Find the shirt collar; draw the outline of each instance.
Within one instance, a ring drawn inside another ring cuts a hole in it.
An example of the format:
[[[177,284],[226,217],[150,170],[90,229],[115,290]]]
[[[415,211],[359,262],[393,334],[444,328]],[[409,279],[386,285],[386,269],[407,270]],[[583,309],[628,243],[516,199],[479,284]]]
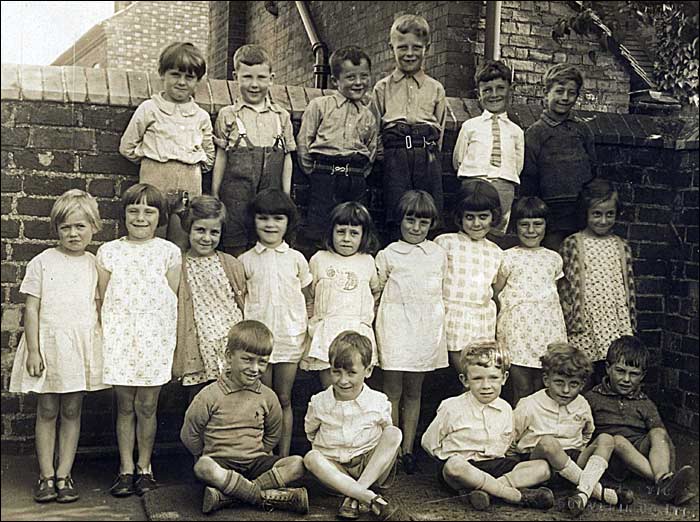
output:
[[[490,120],[494,115],[495,114],[487,110],[484,110],[481,116],[482,120]],[[502,112],[497,115],[499,120],[505,120],[503,121],[509,120],[507,113],[508,112]]]
[[[640,400],[648,398],[645,393],[639,389],[633,395],[625,396],[621,395],[613,390],[610,385],[609,377],[605,376],[600,384],[595,386],[592,391],[602,394],[601,395],[617,397],[623,399]]]
[[[546,388],[535,393],[535,399],[538,404],[545,409],[551,412],[558,412],[560,408],[565,409],[568,413],[572,413],[573,409],[572,407],[578,396],[567,405],[563,406],[560,405],[550,397],[546,392]]]
[[[347,103],[359,110],[360,108],[357,103],[344,96],[340,91],[336,91],[330,95],[335,100],[337,108],[340,108],[343,104]]]
[[[262,383],[259,379],[255,381],[255,383],[249,386],[241,386],[234,382],[230,377],[228,372],[225,372],[219,377],[218,382],[219,384],[225,394],[229,394],[234,393],[238,391],[247,390],[256,393],[261,394]]]
[[[427,76],[422,69],[418,71],[412,75],[408,75],[398,69],[395,69],[392,74],[391,77],[394,82],[398,82],[404,79],[413,78],[421,89],[425,81]]]
[[[496,398],[491,402],[487,404],[482,403],[469,391],[465,392],[467,402],[473,407],[481,411],[487,407],[495,409],[502,412],[504,408],[503,403]]]
[[[434,243],[426,239],[418,244],[412,244],[402,240],[397,241],[390,245],[389,248],[398,253],[403,254],[408,254],[417,248],[423,251],[427,255],[433,253],[438,246]]]
[[[161,93],[152,94],[152,98],[159,110],[171,116],[177,109],[184,116],[193,116],[197,111],[198,107],[191,97],[188,102],[181,104],[177,104],[164,99],[162,91]]]
[[[560,121],[552,117],[546,108],[542,113],[540,117],[543,121],[551,127],[555,127],[567,121],[574,121],[574,122],[578,121],[576,117],[572,114],[571,110],[564,120]]]
[[[255,246],[254,249],[256,253],[260,254],[267,250],[272,250],[280,253],[284,253],[290,249],[289,245],[284,241],[281,244],[274,248],[267,247],[258,241]]]
[[[365,382],[359,395],[354,399],[350,401],[340,401],[335,398],[335,396],[332,385],[326,389],[328,404],[332,407],[343,402],[350,403],[355,402],[364,411],[369,410],[372,406],[372,398],[369,392],[370,389]]]
[[[233,108],[234,112],[238,112],[244,107],[246,107],[253,111],[257,112],[261,112],[271,111],[276,113],[280,113],[281,111],[280,107],[279,107],[270,100],[269,96],[265,96],[263,107],[260,111],[249,104],[243,100],[242,96],[240,96],[233,102]]]

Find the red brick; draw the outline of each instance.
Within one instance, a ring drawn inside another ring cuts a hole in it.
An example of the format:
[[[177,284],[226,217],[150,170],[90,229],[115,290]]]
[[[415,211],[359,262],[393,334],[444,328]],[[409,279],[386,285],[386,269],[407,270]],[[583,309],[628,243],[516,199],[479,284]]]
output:
[[[62,194],[67,190],[74,188],[85,190],[86,180],[82,178],[72,178],[53,176],[27,176],[25,180],[24,189],[25,193],[32,195],[49,195],[58,196]]]
[[[121,138],[121,134],[102,132],[96,133],[96,145],[98,151],[111,152],[113,153],[118,152]]]
[[[15,114],[15,124],[25,123],[60,126],[77,126],[77,118],[81,111],[80,106],[60,103],[40,102],[23,102],[17,106]]]
[[[95,131],[91,129],[62,128],[50,127],[33,127],[31,131],[29,147],[34,148],[62,150],[92,151],[95,146]]]
[[[12,203],[14,198],[10,195],[1,195],[0,202],[1,214],[6,215],[10,213],[12,209]]]
[[[42,217],[49,216],[56,198],[44,198],[46,199],[31,197],[23,197],[18,199],[17,206],[17,213],[21,215],[26,215]]]
[[[8,263],[3,263],[0,265],[1,279],[1,283],[13,283],[17,282],[18,269],[16,265],[12,265]]]
[[[28,239],[55,239],[55,235],[50,225],[50,221],[31,220],[33,221],[24,221],[24,236]]]
[[[98,206],[101,218],[104,219],[112,219],[117,220],[122,218],[122,205],[120,201],[99,201]]]
[[[128,108],[113,107],[89,106],[84,112],[84,127],[106,130],[112,132],[117,132],[122,133],[128,124],[134,112],[134,109]]]
[[[15,220],[4,219],[0,222],[1,236],[3,238],[17,238],[19,235],[19,221]]]
[[[49,245],[42,243],[41,244],[24,242],[22,243],[12,243],[12,255],[11,259],[14,261],[27,262],[34,258],[37,255],[45,250]]]
[[[94,196],[101,197],[115,197],[116,180],[112,179],[91,179],[88,183],[88,192]]]
[[[81,155],[79,160],[80,164],[79,168],[80,172],[107,174],[132,175],[138,176],[138,166],[134,164],[119,154],[101,154],[96,156],[91,156]]]
[[[25,127],[8,127],[2,126],[2,147],[26,147],[29,140],[29,129]]]

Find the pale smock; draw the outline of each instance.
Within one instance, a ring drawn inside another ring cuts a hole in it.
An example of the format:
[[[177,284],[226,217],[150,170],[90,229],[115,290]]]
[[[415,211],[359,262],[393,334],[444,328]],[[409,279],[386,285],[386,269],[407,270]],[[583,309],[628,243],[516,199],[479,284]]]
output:
[[[177,316],[177,297],[169,285],[166,277],[167,271],[181,265],[181,250],[173,243],[157,237],[144,242],[133,242],[123,237],[102,245],[97,252],[97,264],[111,274],[102,306],[102,319],[104,342],[104,379],[106,383],[125,386],[159,386],[170,381],[173,358],[176,342]]]
[[[102,341],[95,300],[97,288],[97,274],[94,255],[87,251],[82,256],[70,256],[52,247],[37,255],[28,264],[20,289],[21,293],[41,299],[38,322],[39,338],[39,348],[45,369],[39,377],[31,377],[25,368],[28,355],[26,333],[22,335],[15,357],[9,384],[9,392],[64,393],[99,390],[108,387],[102,379]]]
[[[495,281],[502,258],[503,252],[496,244],[486,239],[472,240],[465,232],[442,234],[436,238],[435,242],[447,251],[448,266],[443,288],[446,312],[447,351],[460,351],[471,342],[478,339],[488,339],[495,340],[496,322],[496,305],[493,299],[492,285]]]
[[[316,253],[310,260],[310,269],[313,277],[314,313],[309,322],[310,347],[301,367],[308,370],[321,370],[329,368],[328,353],[330,344],[338,334],[345,330],[352,330],[368,337],[373,344],[372,365],[376,365],[378,360],[376,343],[372,325],[374,318],[374,304],[373,291],[378,291],[379,285],[374,259],[371,255],[358,253],[351,256],[343,256],[334,252],[322,250]]]
[[[257,320],[263,323],[272,331],[274,338],[274,346],[269,363],[298,363],[303,354],[307,327],[307,316],[306,301],[301,290],[313,282],[307,261],[301,253],[289,247],[285,241],[275,248],[269,248],[258,242],[255,246],[239,257],[245,271],[248,293],[245,303],[244,317],[248,320]]]
[[[419,372],[425,372],[448,366],[445,332],[445,310],[442,294],[443,281],[447,267],[447,254],[441,247],[428,239],[418,244],[413,244],[403,241],[394,242],[377,254],[376,263],[380,285],[383,290],[376,320],[376,333],[380,365],[383,370]]]
[[[556,281],[564,276],[562,257],[557,253],[544,247],[528,248],[517,246],[504,251],[503,258],[498,277],[505,285],[499,295],[500,307],[497,323],[497,338],[509,351],[512,364],[534,368],[541,368],[540,356],[544,355],[548,344],[556,342],[567,342],[566,327],[557,289]]]

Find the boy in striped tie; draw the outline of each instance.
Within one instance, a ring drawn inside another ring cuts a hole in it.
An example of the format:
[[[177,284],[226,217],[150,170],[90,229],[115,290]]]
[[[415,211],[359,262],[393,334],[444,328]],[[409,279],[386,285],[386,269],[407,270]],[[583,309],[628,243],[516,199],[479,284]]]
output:
[[[503,237],[507,228],[516,185],[520,183],[519,176],[524,162],[524,134],[521,128],[509,120],[506,110],[509,103],[512,72],[503,62],[489,60],[480,65],[475,75],[475,82],[478,88],[478,98],[484,113],[463,123],[453,153],[453,165],[459,178],[481,178],[491,183],[496,189],[499,195],[503,214],[503,219],[499,228],[492,228],[491,234]]]

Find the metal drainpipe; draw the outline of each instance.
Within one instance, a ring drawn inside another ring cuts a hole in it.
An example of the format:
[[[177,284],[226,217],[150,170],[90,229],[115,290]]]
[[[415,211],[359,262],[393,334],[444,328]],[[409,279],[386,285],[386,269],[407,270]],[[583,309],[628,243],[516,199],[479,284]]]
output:
[[[486,2],[486,16],[485,39],[485,60],[498,60],[500,57],[500,36],[501,14],[501,1],[489,1]]]
[[[324,89],[328,87],[328,78],[330,70],[328,63],[328,48],[326,44],[320,40],[316,27],[308,7],[304,1],[296,1],[295,3],[308,37],[312,46],[312,51],[315,57],[314,72],[314,87]]]

